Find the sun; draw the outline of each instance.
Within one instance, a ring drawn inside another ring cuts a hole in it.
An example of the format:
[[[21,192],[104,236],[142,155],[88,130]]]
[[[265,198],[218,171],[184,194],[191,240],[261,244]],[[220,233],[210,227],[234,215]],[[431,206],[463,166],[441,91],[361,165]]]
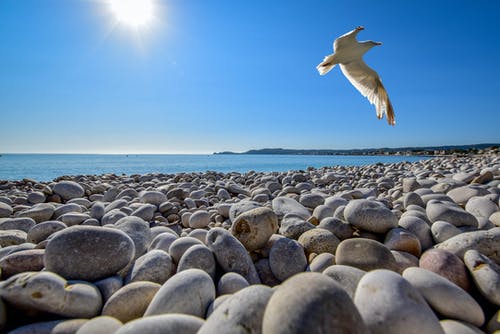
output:
[[[135,28],[146,26],[152,21],[154,14],[154,7],[153,0],[109,0],[109,4],[112,12],[118,22],[125,25]]]

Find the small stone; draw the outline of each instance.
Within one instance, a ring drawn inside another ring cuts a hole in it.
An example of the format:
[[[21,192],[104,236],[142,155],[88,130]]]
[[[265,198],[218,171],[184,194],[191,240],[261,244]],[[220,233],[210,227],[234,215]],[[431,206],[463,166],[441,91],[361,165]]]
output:
[[[134,259],[136,259],[146,253],[147,250],[151,241],[151,232],[149,226],[149,224],[142,219],[138,217],[129,216],[120,219],[115,223],[113,227],[124,232],[131,238],[134,243],[135,248]]]
[[[464,261],[479,291],[487,300],[500,307],[500,266],[493,262],[487,257],[475,250],[468,250],[464,255]]]
[[[399,221],[392,211],[379,202],[363,199],[359,199],[357,200],[351,200],[347,205],[344,211],[344,216],[347,222],[354,226],[370,232],[379,233],[385,233],[390,229],[396,227]]]
[[[32,249],[30,250],[25,250],[12,253],[0,259],[0,270],[2,278],[5,279],[12,276],[20,273],[29,271],[33,272],[42,270],[44,267],[44,263],[43,259],[45,250],[41,249]]]
[[[467,202],[465,206],[465,210],[473,215],[478,218],[481,217],[487,218],[491,216],[491,214],[500,210],[497,204],[490,199],[486,197],[471,197]]]
[[[82,326],[88,322],[88,319],[72,319],[70,320],[56,320],[50,321],[38,322],[23,326],[17,328],[9,333],[16,334],[55,334],[76,333]]]
[[[139,333],[146,334],[173,333],[192,334],[196,334],[203,324],[204,323],[203,319],[195,316],[184,314],[163,314],[159,315],[145,317],[131,321],[120,328],[113,334],[135,334]]]
[[[419,267],[433,272],[449,280],[466,291],[470,289],[470,284],[466,268],[461,259],[451,252],[441,249],[429,249],[421,255],[419,262]]]
[[[398,225],[414,234],[419,240],[421,246],[422,252],[430,248],[434,245],[434,241],[432,236],[431,227],[423,220],[417,217],[408,216],[399,218]]]
[[[280,284],[281,281],[276,278],[272,272],[270,266],[269,259],[267,258],[263,258],[255,262],[255,267],[262,283],[263,284],[268,286],[273,287],[279,284]]]
[[[278,228],[278,220],[276,215],[270,208],[255,208],[239,215],[233,222],[231,228],[231,232],[245,247],[249,251],[253,251],[261,248],[265,246],[272,234],[276,232]]]
[[[209,248],[204,245],[193,245],[185,251],[179,261],[177,268],[177,273],[189,269],[200,269],[208,273],[212,279],[215,277],[216,269],[216,262],[214,256],[212,252]]]
[[[446,194],[457,204],[460,205],[465,206],[469,199],[475,196],[483,196],[488,194],[488,191],[482,187],[477,185],[465,185],[467,186],[458,187],[451,190]]]
[[[304,207],[308,208],[313,209],[324,203],[324,197],[318,194],[312,193],[307,193],[309,194],[304,194],[300,196],[299,203],[303,205]],[[333,209],[332,211],[331,209],[332,213],[333,215]]]
[[[316,256],[311,262],[309,266],[310,271],[313,272],[322,272],[327,268],[335,264],[335,256],[329,253],[321,253]]]
[[[398,334],[402,333],[413,334],[419,334],[423,333],[430,334],[443,334],[440,324],[438,319],[419,292],[407,281],[398,274],[391,271],[382,269],[368,272],[363,276],[359,282],[355,293],[354,302],[364,322],[372,334]]]
[[[208,306],[215,298],[215,286],[210,276],[204,271],[197,269],[189,269],[184,271],[180,272],[175,275],[164,284],[156,294],[149,305],[144,315],[147,316],[169,313],[179,313],[192,315],[200,317],[204,317]]]
[[[445,241],[453,237],[462,233],[462,231],[454,225],[444,221],[437,221],[432,224],[431,229],[432,236],[436,243],[440,243]]]
[[[78,330],[75,334],[108,334],[116,332],[123,324],[118,320],[112,317],[106,316],[98,316],[84,323]]]
[[[36,191],[34,192],[29,193],[27,199],[29,203],[36,204],[45,202],[46,198],[45,194],[41,192]]]
[[[307,266],[307,259],[305,255],[303,247],[297,241],[287,238],[280,238],[274,242],[269,255],[269,263],[271,271],[276,278],[283,281],[292,276],[305,270]]]
[[[446,319],[448,320],[444,320],[440,321],[440,323],[445,334],[484,334],[484,332],[480,330],[476,327],[470,324],[460,321]]]
[[[249,286],[249,284],[244,277],[236,273],[232,272],[228,272],[221,277],[218,283],[217,288],[217,295],[233,294]]]
[[[488,323],[486,329],[488,334],[498,334],[496,331],[500,330],[500,310],[494,314]]]
[[[280,196],[273,199],[272,203],[272,207],[273,211],[277,214],[279,218],[283,217],[287,214],[293,214],[307,220],[311,215],[308,209],[301,204],[295,200],[288,197]]]
[[[90,212],[90,216],[98,220],[101,220],[105,213],[105,208],[103,203],[101,202],[94,202],[94,203],[91,208]]]
[[[338,239],[343,240],[353,237],[354,231],[353,227],[348,223],[336,218],[329,217],[320,221],[319,225],[316,227],[325,229],[333,233]]]
[[[11,206],[5,203],[0,201],[0,218],[6,218],[10,217],[10,216],[13,212],[13,210]]]
[[[195,245],[203,245],[203,243],[199,240],[195,238],[189,237],[182,237],[173,241],[170,247],[168,252],[172,257],[175,263],[178,263],[183,254],[191,247]]]
[[[23,231],[27,233],[30,229],[36,225],[36,223],[33,219],[29,218],[11,218],[13,219],[8,219],[1,221],[0,219],[0,230],[19,230]]]
[[[319,228],[315,228],[305,232],[299,237],[298,241],[303,247],[307,256],[312,253],[320,254],[323,253],[327,253],[334,254],[340,241],[333,233],[325,229]]]
[[[128,322],[135,319],[141,318],[155,295],[162,285],[156,283],[141,281],[139,282],[133,282],[124,286],[114,293],[105,304],[102,311],[102,315],[113,317],[124,323]]]
[[[35,205],[31,208],[27,210],[23,211],[19,213],[18,217],[27,217],[31,218],[37,222],[38,223],[46,221],[50,219],[53,215],[55,210],[54,206],[48,203],[40,203],[42,204],[37,204]]]
[[[75,182],[71,181],[62,181],[55,184],[52,189],[54,193],[58,194],[62,198],[65,200],[70,200],[70,199],[82,197],[85,193],[85,191],[83,187],[79,184]]]
[[[427,215],[431,222],[441,221],[445,221],[458,227],[463,226],[470,226],[477,227],[478,223],[476,218],[471,214],[464,210],[456,204],[449,202],[444,201],[432,200],[427,203],[426,210]]]
[[[262,334],[297,333],[328,333],[333,330],[337,333],[367,333],[368,330],[351,299],[342,287],[333,280],[319,273],[301,273],[290,278],[278,287],[269,300],[265,309],[262,325]]]
[[[331,278],[341,285],[348,294],[351,299],[353,299],[358,284],[360,280],[366,272],[357,268],[349,266],[341,265],[332,265],[324,270],[323,274]]]
[[[408,281],[419,291],[432,308],[442,315],[453,319],[462,320],[480,326],[484,323],[484,314],[480,306],[469,294],[459,287],[443,277],[426,269],[412,267],[405,270],[402,275]]]
[[[104,304],[116,291],[123,287],[123,280],[121,276],[117,275],[114,276],[111,276],[98,281],[94,282],[94,285],[98,288],[101,293],[103,300]]]
[[[45,221],[47,222],[40,223],[34,226],[28,231],[27,236],[27,241],[36,244],[47,239],[51,235],[56,232],[64,229],[67,227],[64,223],[57,221]]]
[[[194,212],[189,218],[189,227],[194,228],[203,228],[207,227],[210,222],[210,215],[207,211],[201,210]]]
[[[303,217],[293,214],[288,214],[283,217],[279,230],[279,233],[283,236],[292,239],[298,239],[302,233],[315,228],[313,224],[307,221]]]
[[[152,204],[145,204],[143,205],[142,205],[131,213],[130,215],[133,216],[138,217],[142,219],[147,222],[153,220],[155,211],[156,211],[156,206]]]
[[[326,218],[333,217],[334,211],[332,208],[324,204],[316,206],[313,212],[313,216],[319,221],[321,222],[322,220]]]
[[[18,245],[26,242],[27,238],[27,236],[26,232],[19,230],[0,230],[0,247],[7,247],[13,245]]]
[[[127,282],[146,281],[162,284],[170,278],[174,269],[174,264],[170,255],[164,251],[160,250],[151,250],[136,260],[131,269],[127,278]]]
[[[257,208],[262,207],[262,205],[254,201],[246,200],[242,200],[242,201],[232,204],[229,210],[229,211],[228,215],[231,222],[234,222],[238,216],[244,212]]]
[[[90,219],[90,216],[86,214],[82,213],[66,213],[59,217],[58,219],[63,222],[66,226],[69,226],[78,225],[85,221],[85,220]]]
[[[367,271],[378,269],[383,269],[396,270],[397,267],[395,259],[390,250],[381,243],[374,240],[359,238],[348,239],[341,242],[337,248],[335,256],[337,264],[352,266]]]
[[[384,244],[388,249],[406,252],[414,255],[415,256],[419,257],[421,253],[421,247],[419,239],[412,233],[402,228],[396,228],[389,230],[385,237]]]
[[[419,265],[419,259],[415,256],[412,254],[403,251],[391,250],[391,252],[395,259],[397,268],[396,271],[397,272],[401,274],[404,270],[410,267],[418,267]]]
[[[140,194],[139,198],[141,202],[151,204],[157,206],[158,206],[162,203],[167,201],[167,196],[163,193],[159,191],[145,191]]]
[[[152,241],[148,249],[149,251],[155,249],[163,250],[167,252],[168,252],[170,247],[175,240],[179,238],[178,237],[171,233],[165,232],[157,235]]]
[[[409,205],[416,205],[421,207],[425,207],[425,205],[421,197],[416,193],[412,192],[407,192],[409,193],[406,193],[403,200],[403,204],[405,208],[408,208]]]

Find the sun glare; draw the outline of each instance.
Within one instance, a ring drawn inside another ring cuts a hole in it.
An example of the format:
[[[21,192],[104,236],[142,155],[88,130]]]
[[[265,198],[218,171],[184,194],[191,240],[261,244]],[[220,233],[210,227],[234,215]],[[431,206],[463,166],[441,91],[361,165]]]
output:
[[[115,17],[118,22],[135,28],[148,25],[152,21],[154,12],[153,0],[109,0],[110,7]]]

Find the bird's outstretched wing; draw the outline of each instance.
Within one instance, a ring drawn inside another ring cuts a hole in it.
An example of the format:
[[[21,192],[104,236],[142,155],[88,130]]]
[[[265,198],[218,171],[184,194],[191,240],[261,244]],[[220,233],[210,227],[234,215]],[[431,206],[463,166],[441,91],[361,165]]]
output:
[[[378,74],[372,69],[361,59],[356,61],[344,64],[340,64],[340,68],[349,81],[353,84],[360,93],[369,100],[371,104],[375,105],[377,116],[380,120],[385,113],[389,125],[395,125],[395,118],[393,108],[385,89]]]
[[[358,33],[362,30],[364,30],[364,27],[360,26],[355,29],[351,31],[350,31],[336,39],[333,44],[333,51],[335,52],[340,48],[348,47],[357,43],[356,37]]]

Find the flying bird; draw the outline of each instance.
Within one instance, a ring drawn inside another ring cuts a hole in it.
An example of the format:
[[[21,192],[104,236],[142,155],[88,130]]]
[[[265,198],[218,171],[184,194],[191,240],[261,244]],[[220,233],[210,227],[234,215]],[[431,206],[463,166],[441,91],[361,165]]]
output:
[[[371,104],[375,105],[377,117],[381,119],[385,113],[389,125],[395,125],[395,120],[393,108],[385,89],[378,74],[363,61],[362,56],[373,47],[383,43],[368,41],[357,42],[356,35],[365,28],[360,26],[336,39],[333,44],[334,53],[325,57],[323,61],[316,67],[320,75],[325,75],[338,63],[343,73],[351,83],[362,95],[368,99]]]

